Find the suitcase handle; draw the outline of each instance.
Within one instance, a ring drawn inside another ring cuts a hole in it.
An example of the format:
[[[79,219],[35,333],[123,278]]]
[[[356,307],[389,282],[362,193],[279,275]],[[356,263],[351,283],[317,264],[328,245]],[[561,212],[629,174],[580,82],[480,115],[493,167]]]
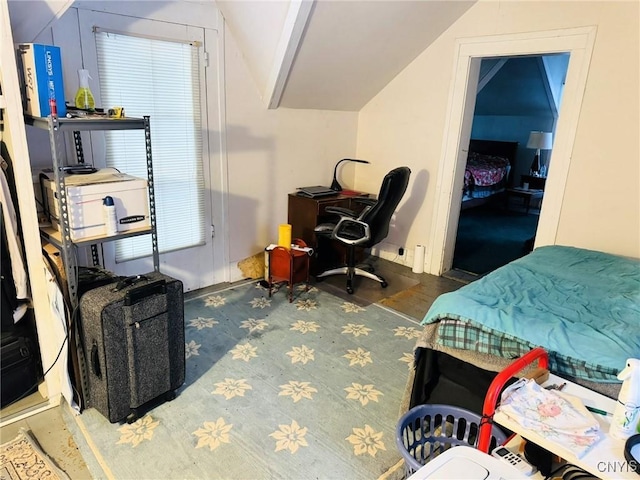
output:
[[[157,281],[141,286],[132,289],[126,292],[124,302],[124,306],[131,306],[153,295],[157,295],[159,294],[166,295],[166,280],[157,280]]]
[[[147,280],[147,277],[143,275],[133,275],[135,276],[130,276],[123,279],[117,283],[115,287],[112,291],[115,292],[119,291],[129,286],[144,280]]]
[[[93,373],[100,379],[102,377],[98,352],[98,348],[96,342],[94,341],[92,345],[91,352],[91,366],[92,364]]]

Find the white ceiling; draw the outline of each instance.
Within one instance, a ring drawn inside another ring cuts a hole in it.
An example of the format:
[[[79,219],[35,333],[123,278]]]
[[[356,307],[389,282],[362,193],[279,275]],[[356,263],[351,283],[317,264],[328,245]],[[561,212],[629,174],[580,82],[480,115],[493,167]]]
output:
[[[398,0],[315,0],[286,80],[279,106],[291,108],[358,111],[478,0],[422,0],[418,1]],[[203,6],[218,5],[236,39],[260,92],[269,97],[269,73],[280,68],[277,51],[287,10],[298,2],[311,0],[272,0],[268,1],[242,0],[219,0],[216,4],[211,0],[175,0]],[[15,41],[29,41],[59,17],[73,4],[73,0],[11,0],[9,4]]]

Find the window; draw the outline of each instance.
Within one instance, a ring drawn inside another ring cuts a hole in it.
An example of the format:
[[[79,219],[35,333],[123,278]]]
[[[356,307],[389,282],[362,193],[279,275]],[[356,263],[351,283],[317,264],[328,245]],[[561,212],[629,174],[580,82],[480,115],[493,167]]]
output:
[[[99,31],[95,32],[101,102],[105,107],[124,106],[126,116],[135,117],[150,116],[152,154],[159,253],[177,250],[205,243],[204,194],[204,183],[202,163],[202,127],[201,122],[199,45]],[[139,131],[106,131],[106,165],[126,173],[143,178],[147,177],[145,145]],[[152,255],[151,241],[148,236],[143,236],[116,241],[116,263]]]

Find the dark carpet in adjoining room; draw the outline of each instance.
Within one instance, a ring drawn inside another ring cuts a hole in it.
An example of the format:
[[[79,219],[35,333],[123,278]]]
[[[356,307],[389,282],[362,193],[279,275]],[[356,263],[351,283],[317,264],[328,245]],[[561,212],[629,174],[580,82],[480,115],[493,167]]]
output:
[[[453,264],[453,268],[462,270],[480,275],[487,273],[529,253],[533,244],[532,240],[536,232],[539,215],[531,213],[527,214],[517,211],[511,211],[495,206],[481,206],[462,211],[460,215]]]

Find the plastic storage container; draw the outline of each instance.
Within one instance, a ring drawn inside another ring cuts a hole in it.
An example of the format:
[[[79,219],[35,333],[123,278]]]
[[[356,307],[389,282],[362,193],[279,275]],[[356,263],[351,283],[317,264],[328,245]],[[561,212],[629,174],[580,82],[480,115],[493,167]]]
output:
[[[71,241],[79,241],[91,238],[100,238],[110,234],[121,233],[136,229],[150,228],[149,202],[148,197],[147,180],[120,173],[114,169],[106,168],[90,174],[65,176],[65,183],[67,195]],[[54,227],[60,229],[58,220],[59,216],[56,187],[55,183],[52,178],[44,178],[42,182],[45,200]],[[114,204],[117,224],[116,228],[117,232],[109,232],[105,223],[105,217],[103,212],[104,200],[107,196],[111,197]]]
[[[444,451],[454,446],[461,445],[476,447],[478,440],[481,416],[472,412],[455,406],[437,404],[425,404],[414,407],[401,417],[396,428],[396,445],[405,461],[405,469],[407,476],[415,472],[428,462]],[[504,443],[507,437],[499,427],[492,426],[490,450]]]

